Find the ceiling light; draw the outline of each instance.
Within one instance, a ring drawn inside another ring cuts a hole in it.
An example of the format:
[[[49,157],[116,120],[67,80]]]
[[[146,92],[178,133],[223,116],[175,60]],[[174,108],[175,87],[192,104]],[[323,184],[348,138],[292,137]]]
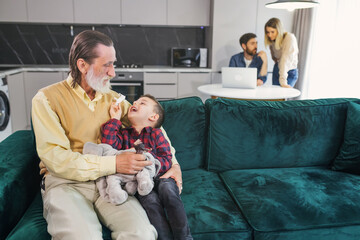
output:
[[[276,1],[271,3],[267,3],[265,6],[268,8],[279,9],[286,9],[290,11],[295,10],[293,9],[311,8],[317,6],[319,3],[317,1],[307,0],[278,0]]]

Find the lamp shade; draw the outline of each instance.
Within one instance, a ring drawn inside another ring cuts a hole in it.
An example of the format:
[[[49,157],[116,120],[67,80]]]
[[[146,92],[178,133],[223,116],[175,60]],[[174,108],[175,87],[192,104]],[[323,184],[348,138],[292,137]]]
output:
[[[269,8],[280,9],[285,9],[290,10],[306,8],[311,8],[317,6],[319,3],[317,1],[307,0],[279,0],[271,3],[267,3],[265,6]]]

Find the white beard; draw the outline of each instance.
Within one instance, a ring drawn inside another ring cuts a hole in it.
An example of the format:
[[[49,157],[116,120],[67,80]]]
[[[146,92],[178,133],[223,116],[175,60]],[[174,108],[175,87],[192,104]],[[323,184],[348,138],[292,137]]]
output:
[[[109,93],[111,89],[110,81],[111,77],[107,76],[101,77],[94,76],[94,73],[93,68],[92,66],[86,75],[85,78],[88,85],[97,92],[104,94],[105,93]],[[105,80],[107,82],[104,84]]]

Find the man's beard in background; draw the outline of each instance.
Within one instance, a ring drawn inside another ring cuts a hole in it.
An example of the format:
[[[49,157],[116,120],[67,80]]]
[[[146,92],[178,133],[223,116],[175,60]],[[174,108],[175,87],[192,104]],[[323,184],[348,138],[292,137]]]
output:
[[[247,54],[251,56],[254,56],[257,52],[257,48],[252,51],[248,51],[250,50],[246,49]]]
[[[110,81],[111,77],[108,76],[100,77],[95,76],[94,73],[93,67],[92,66],[86,75],[85,78],[88,85],[97,92],[104,94],[105,93],[109,93],[111,89]],[[104,81],[106,81],[105,85],[104,86]]]

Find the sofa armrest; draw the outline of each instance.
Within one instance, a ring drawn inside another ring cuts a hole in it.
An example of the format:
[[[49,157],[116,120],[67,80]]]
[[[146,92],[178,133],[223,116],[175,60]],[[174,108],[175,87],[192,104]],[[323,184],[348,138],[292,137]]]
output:
[[[34,137],[33,133],[29,130],[24,130],[22,131],[17,131],[0,143],[0,223],[0,239],[4,239],[7,235],[20,219],[30,204],[36,193],[39,189],[39,184],[40,180],[38,163],[40,162],[36,152]]]

